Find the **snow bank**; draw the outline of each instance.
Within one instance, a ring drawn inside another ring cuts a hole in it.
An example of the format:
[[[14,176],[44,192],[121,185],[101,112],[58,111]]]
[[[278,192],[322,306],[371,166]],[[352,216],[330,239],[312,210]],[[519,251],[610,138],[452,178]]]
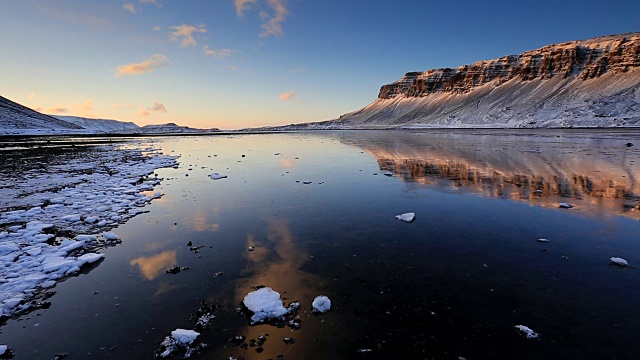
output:
[[[55,157],[37,167],[20,172],[3,174],[0,178],[0,186],[3,190],[0,199],[0,211],[9,208],[24,208],[0,213],[0,224],[6,231],[0,231],[0,317],[7,316],[38,306],[31,301],[43,289],[51,288],[59,278],[79,272],[82,267],[99,261],[104,255],[91,252],[89,248],[104,240],[96,236],[102,228],[104,238],[110,240],[118,236],[108,230],[142,212],[139,208],[148,204],[152,200],[142,192],[152,191],[161,179],[148,176],[157,168],[171,166],[176,163],[176,157],[160,155],[143,155],[141,149],[118,149],[111,146],[102,146],[85,152],[75,158]]]
[[[330,299],[326,296],[318,296],[313,300],[312,305],[314,311],[322,313],[328,312],[331,306],[331,302]]]
[[[254,314],[251,318],[252,323],[258,323],[274,319],[281,318],[289,312],[284,306],[279,293],[268,287],[265,287],[249,293],[244,298],[243,302],[246,307],[254,313]]]

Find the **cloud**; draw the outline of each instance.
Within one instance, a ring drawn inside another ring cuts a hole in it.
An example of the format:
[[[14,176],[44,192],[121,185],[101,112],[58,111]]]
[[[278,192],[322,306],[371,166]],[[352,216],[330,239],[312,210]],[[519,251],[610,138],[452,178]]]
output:
[[[161,27],[159,26],[155,26],[154,28],[153,26],[153,31],[159,31],[157,32],[161,31]]]
[[[208,45],[203,46],[203,52],[207,55],[212,56],[219,59],[223,59],[230,56],[233,52],[233,50],[227,49],[220,49],[218,50],[210,49]]]
[[[131,3],[126,3],[122,5],[122,8],[132,13],[132,14],[136,14],[136,10],[134,5]]]
[[[28,98],[31,100],[33,100],[36,96],[35,92],[31,92],[28,94]]]
[[[263,31],[260,35],[261,39],[270,36],[283,36],[284,32],[282,24],[289,14],[287,7],[287,0],[261,0],[272,10],[272,14],[262,9],[258,12],[258,16],[263,22],[261,26]],[[250,10],[254,7],[259,6],[259,0],[234,0],[234,3],[236,10],[238,16],[243,16],[246,10]]]
[[[261,38],[267,37],[272,35],[279,36],[283,36],[284,32],[281,24],[285,20],[289,13],[286,7],[286,0],[267,0],[268,4],[274,11],[275,15],[267,20],[261,27],[264,30],[260,35]]]
[[[93,110],[93,104],[94,104],[92,100],[86,100],[85,102],[79,105],[77,105],[77,108],[82,111],[87,111],[89,112]]]
[[[145,108],[140,108],[139,111],[139,117],[143,117],[151,115],[152,112],[156,112],[167,113],[167,111],[165,107],[161,102],[155,101],[154,101],[153,105],[149,107]]]
[[[159,68],[168,65],[168,60],[167,56],[160,54],[154,54],[148,59],[142,62],[138,63],[134,63],[123,65],[118,67],[115,76],[117,77],[121,77],[126,75],[133,76],[141,74],[148,73],[152,72]]]
[[[288,91],[290,92],[285,92],[281,93],[278,97],[279,100],[284,101],[292,101],[296,95],[297,94],[293,91]]]
[[[66,108],[62,107],[51,107],[53,108],[48,108],[47,111],[48,113],[57,114],[67,113],[70,111]]]
[[[257,0],[234,0],[234,3],[236,10],[238,16],[243,16],[243,12],[250,9],[251,7],[257,3]]]
[[[170,40],[175,41],[180,41],[182,47],[194,46],[198,43],[193,36],[194,33],[206,33],[206,26],[203,24],[196,26],[183,24],[179,26],[173,26],[170,28],[174,30],[169,33]]]

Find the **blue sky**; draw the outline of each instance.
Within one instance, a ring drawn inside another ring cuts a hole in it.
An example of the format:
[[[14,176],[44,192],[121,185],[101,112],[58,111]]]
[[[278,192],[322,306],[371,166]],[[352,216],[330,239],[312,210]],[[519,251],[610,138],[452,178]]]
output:
[[[0,3],[1,22],[0,73],[2,88],[0,95],[45,113],[115,119],[134,122],[140,125],[171,122],[196,127],[229,129],[328,120],[365,106],[376,98],[380,86],[398,79],[406,72],[457,66],[534,49],[548,44],[640,30],[640,1],[468,1],[446,2],[408,0],[126,0],[6,0]]]

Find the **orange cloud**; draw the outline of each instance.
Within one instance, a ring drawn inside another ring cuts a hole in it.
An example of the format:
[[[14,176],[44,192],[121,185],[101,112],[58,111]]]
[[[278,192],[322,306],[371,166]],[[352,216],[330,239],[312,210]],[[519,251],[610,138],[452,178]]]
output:
[[[243,12],[250,9],[251,7],[257,3],[257,0],[234,0],[234,3],[236,10],[238,16],[243,16]]]
[[[160,54],[154,54],[148,59],[142,62],[138,63],[134,63],[123,65],[118,67],[115,76],[120,77],[127,75],[132,76],[152,72],[159,68],[168,65],[168,57],[164,55]]]
[[[216,58],[221,59],[228,57],[233,53],[233,50],[227,49],[220,49],[218,50],[210,49],[208,45],[203,46],[203,52],[207,55],[212,56]]]
[[[123,9],[128,11],[132,13],[132,14],[136,14],[136,10],[134,5],[131,3],[126,3],[122,5],[122,7]]]
[[[164,105],[160,102],[154,101],[153,105],[150,107],[144,108],[140,108],[139,113],[139,117],[143,117],[151,115],[151,112],[161,112],[166,114],[168,112],[167,111]]]
[[[180,41],[182,47],[195,46],[197,43],[193,35],[195,33],[206,33],[206,26],[203,24],[196,26],[183,24],[179,26],[172,26],[173,31],[169,33],[170,40],[175,41]]]
[[[288,91],[290,92],[284,92],[282,93],[278,96],[279,100],[284,101],[292,101],[296,95],[297,94],[293,91]]]
[[[284,32],[281,24],[285,20],[289,13],[286,7],[286,0],[268,0],[268,5],[272,8],[274,12],[274,16],[270,18],[267,22],[263,23],[261,27],[264,31],[260,35],[261,38],[267,37],[272,35],[279,36],[283,36]]]
[[[36,94],[34,92],[30,92],[28,95],[28,97],[31,101],[32,100],[35,98]]]

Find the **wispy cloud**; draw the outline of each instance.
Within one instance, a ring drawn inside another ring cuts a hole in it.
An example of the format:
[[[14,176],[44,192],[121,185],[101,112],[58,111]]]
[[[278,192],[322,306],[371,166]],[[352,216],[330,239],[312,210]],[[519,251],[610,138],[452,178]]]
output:
[[[203,46],[203,52],[207,55],[212,56],[219,59],[223,59],[227,57],[231,56],[234,51],[229,49],[217,49],[219,50],[210,49],[208,45]]]
[[[284,101],[290,101],[294,100],[294,97],[296,97],[296,93],[293,91],[288,91],[290,92],[285,92],[281,93],[278,97],[279,100]]]
[[[31,92],[28,94],[28,98],[31,100],[33,100],[36,96],[35,92]]]
[[[153,26],[153,31],[159,31],[157,32],[161,31],[161,26],[155,26],[154,28]]]
[[[148,73],[152,72],[159,68],[167,65],[169,60],[167,56],[160,54],[154,54],[148,59],[142,62],[138,63],[134,63],[123,65],[118,67],[115,76],[117,77],[121,77],[126,75],[133,76],[141,74]]]
[[[53,108],[49,108],[45,111],[48,113],[55,114],[60,114],[67,113],[69,112],[68,108],[62,107],[51,107]]]
[[[149,107],[145,108],[140,108],[139,111],[139,117],[143,117],[151,115],[152,112],[156,112],[167,113],[167,111],[165,107],[161,102],[155,101],[154,101],[153,105]]]
[[[286,18],[290,14],[286,7],[286,0],[268,0],[267,2],[274,12],[274,15],[271,17],[261,26],[264,31],[260,35],[261,38],[267,37],[272,35],[279,36],[283,36],[284,32],[282,27],[282,23]]]
[[[282,25],[284,21],[290,14],[287,8],[287,0],[262,0],[271,11],[261,10],[258,12],[258,16],[263,22],[261,26],[263,31],[260,35],[261,39],[270,36],[284,36],[284,31]],[[260,5],[258,0],[234,0],[234,3],[236,10],[238,16],[243,16],[245,11],[250,10]]]
[[[122,7],[123,9],[128,11],[132,13],[132,14],[136,14],[136,9],[134,5],[135,4],[130,3],[126,3],[122,5]]]
[[[196,26],[183,24],[179,26],[172,26],[171,29],[174,30],[170,32],[169,35],[170,40],[175,41],[180,41],[182,47],[194,46],[194,45],[198,44],[193,35],[195,33],[206,33],[206,26],[203,24]]]
[[[257,3],[257,0],[234,0],[234,3],[236,10],[238,16],[243,16],[245,10],[249,10],[251,7]]]

